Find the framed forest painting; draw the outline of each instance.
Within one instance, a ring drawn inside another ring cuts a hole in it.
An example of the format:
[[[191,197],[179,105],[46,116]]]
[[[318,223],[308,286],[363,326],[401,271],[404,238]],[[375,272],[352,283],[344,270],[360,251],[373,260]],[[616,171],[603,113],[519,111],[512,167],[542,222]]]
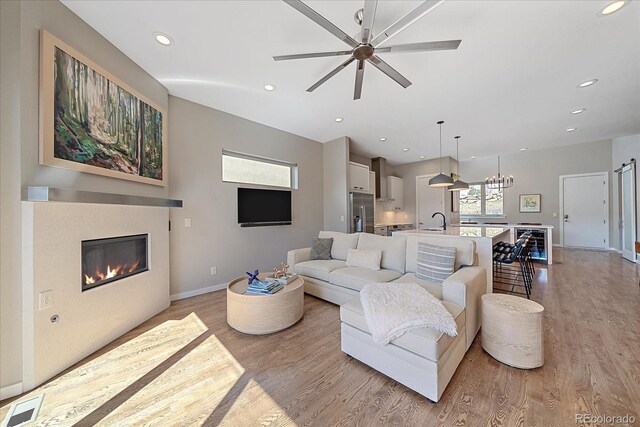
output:
[[[166,111],[161,107],[68,45],[42,29],[40,52],[40,164],[162,186],[166,185],[165,163],[166,143]]]

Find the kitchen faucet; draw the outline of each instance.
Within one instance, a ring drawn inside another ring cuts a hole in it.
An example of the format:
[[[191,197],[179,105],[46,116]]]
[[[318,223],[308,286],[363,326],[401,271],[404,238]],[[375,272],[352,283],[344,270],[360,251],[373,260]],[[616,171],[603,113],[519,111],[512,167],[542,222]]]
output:
[[[435,218],[436,215],[441,215],[443,219],[443,225],[442,223],[443,230],[446,230],[446,219],[444,214],[440,212],[437,212],[432,215],[432,218]]]

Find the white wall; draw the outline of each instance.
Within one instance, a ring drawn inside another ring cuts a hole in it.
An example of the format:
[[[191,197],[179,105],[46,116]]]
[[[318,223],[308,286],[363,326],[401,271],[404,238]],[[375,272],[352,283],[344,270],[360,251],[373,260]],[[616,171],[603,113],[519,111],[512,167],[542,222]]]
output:
[[[70,44],[163,107],[168,106],[168,92],[163,86],[58,1],[2,1],[1,5],[1,74],[2,94],[0,107],[2,148],[1,195],[0,228],[2,232],[0,287],[0,392],[15,384],[19,387],[22,376],[22,357],[20,332],[22,328],[21,313],[21,256],[20,187],[32,185],[44,185],[87,190],[162,197],[168,195],[168,188],[165,188],[38,165],[39,30],[45,29]]]
[[[620,168],[623,163],[628,164],[633,157],[636,161],[640,162],[640,134],[617,138],[612,139],[612,171]],[[619,181],[618,174],[613,173],[612,180],[612,199],[613,211],[611,225],[611,247],[616,249],[621,250],[621,231],[619,227],[620,215],[620,206]],[[638,178],[640,163],[636,163],[636,204],[640,203],[640,181]],[[636,226],[636,240],[640,242],[640,230],[638,230],[640,223],[640,209],[636,206],[637,219]]]
[[[7,393],[12,393],[9,387],[13,387],[18,394],[21,390],[22,371],[21,288],[20,253],[21,249],[20,210],[20,93],[19,89],[20,75],[20,3],[11,1],[0,1],[0,167],[0,345],[0,389],[6,393],[0,392],[0,399],[8,397]]]
[[[62,371],[169,306],[169,263],[168,208],[133,206],[67,203],[41,203],[23,202],[23,295],[24,307],[23,316],[24,390],[31,389]],[[107,237],[148,233],[149,271],[82,292],[81,283],[81,241]],[[38,294],[44,291],[52,291],[53,307],[38,310]],[[50,318],[54,315],[60,316],[58,323],[51,323]]]
[[[348,137],[341,137],[323,144],[323,176],[324,222],[324,230],[347,232],[348,196],[348,176],[349,146],[350,142]]]
[[[323,226],[323,146],[319,143],[175,97],[169,97],[169,135],[172,142],[170,146],[170,197],[185,200],[183,209],[171,209],[171,296],[190,294],[204,288],[222,284],[257,268],[263,271],[269,271],[286,259],[286,251],[298,247],[307,247]],[[242,228],[237,224],[237,183],[222,183],[221,158],[223,148],[231,150],[296,163],[299,168],[299,188],[292,194],[293,224],[289,226]],[[190,228],[183,227],[185,217],[193,220]],[[212,276],[209,269],[213,266],[217,267],[217,274]]]
[[[510,223],[527,222],[536,222],[554,226],[553,241],[559,243],[559,176],[564,175],[598,172],[611,172],[612,153],[610,140],[606,140],[539,150],[531,150],[501,155],[501,173],[514,176],[514,187],[505,190],[504,203],[505,221]],[[461,161],[459,165],[462,178],[468,182],[483,182],[487,176],[497,175],[497,157],[485,157],[471,160]],[[519,213],[519,194],[537,194],[541,194],[541,213]],[[558,217],[554,217],[552,213],[558,213]]]

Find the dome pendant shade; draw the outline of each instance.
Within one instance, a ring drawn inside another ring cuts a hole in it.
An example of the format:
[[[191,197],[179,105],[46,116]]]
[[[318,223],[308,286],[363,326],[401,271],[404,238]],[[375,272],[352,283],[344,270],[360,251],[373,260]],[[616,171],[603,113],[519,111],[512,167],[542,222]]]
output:
[[[429,180],[429,184],[428,185],[432,187],[448,187],[454,185],[454,181],[452,177],[449,176],[442,173],[440,173]]]
[[[449,191],[457,191],[469,189],[469,184],[463,181],[459,180],[455,180],[453,184],[453,185],[448,188]]]

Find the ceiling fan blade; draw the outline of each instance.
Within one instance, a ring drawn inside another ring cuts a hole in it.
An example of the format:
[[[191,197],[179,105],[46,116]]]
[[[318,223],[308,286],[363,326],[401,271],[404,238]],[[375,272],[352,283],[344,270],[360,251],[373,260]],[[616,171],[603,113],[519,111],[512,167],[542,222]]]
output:
[[[299,59],[313,58],[324,57],[331,57],[335,56],[348,55],[352,54],[352,50],[346,51],[322,52],[315,53],[299,54],[273,56],[274,61],[279,61]]]
[[[448,41],[424,42],[398,45],[376,48],[374,53],[392,53],[407,52],[426,51],[449,50],[453,50],[457,49],[461,42],[461,40],[450,40]]]
[[[397,71],[381,59],[376,55],[374,55],[368,59],[369,62],[381,71],[405,88],[411,85],[412,83]]]
[[[396,35],[426,14],[434,9],[446,0],[427,0],[409,12],[378,35],[370,42],[376,48]]]
[[[378,0],[365,0],[364,5],[363,13],[363,17],[361,27],[362,29],[360,35],[362,44],[368,44],[372,37],[373,24],[374,22],[377,5]]]
[[[321,85],[348,66],[351,63],[356,59],[352,57],[349,58],[349,59],[337,67],[317,82],[314,85],[307,89],[307,92],[311,92],[318,88]]]
[[[364,66],[365,64],[363,60],[359,60],[357,65],[356,72],[356,76],[354,92],[354,100],[357,100],[361,98],[361,97],[363,82]]]
[[[357,47],[360,44],[350,36],[341,30],[332,23],[301,1],[299,0],[283,0],[283,1],[309,18],[341,40],[353,48]]]

